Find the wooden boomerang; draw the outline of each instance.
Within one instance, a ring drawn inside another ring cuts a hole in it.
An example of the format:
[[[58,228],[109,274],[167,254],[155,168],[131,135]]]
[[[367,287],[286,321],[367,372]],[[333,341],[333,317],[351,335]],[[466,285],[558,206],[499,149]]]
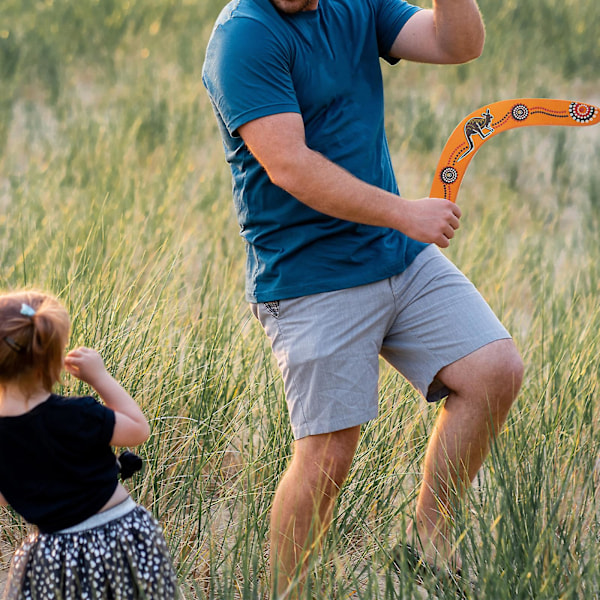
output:
[[[473,156],[485,141],[503,131],[513,128],[538,125],[585,126],[600,123],[600,108],[593,105],[573,101],[552,99],[526,99],[520,98],[495,102],[482,107],[465,117],[449,137],[438,162],[436,173],[429,197],[444,198],[455,202],[462,179]]]

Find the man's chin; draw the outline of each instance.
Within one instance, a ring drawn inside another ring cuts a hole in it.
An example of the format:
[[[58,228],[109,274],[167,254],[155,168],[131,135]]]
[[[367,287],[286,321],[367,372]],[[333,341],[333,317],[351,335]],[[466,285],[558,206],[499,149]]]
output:
[[[308,9],[314,2],[314,0],[270,0],[277,10],[286,14],[294,14]]]

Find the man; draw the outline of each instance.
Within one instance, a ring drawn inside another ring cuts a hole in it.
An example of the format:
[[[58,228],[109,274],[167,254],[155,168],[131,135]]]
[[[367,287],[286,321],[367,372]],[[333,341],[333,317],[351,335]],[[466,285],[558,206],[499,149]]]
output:
[[[271,516],[271,568],[276,592],[285,592],[330,523],[334,502],[348,473],[359,438],[361,424],[377,416],[378,354],[384,357],[430,401],[445,400],[426,452],[423,483],[407,538],[428,562],[453,561],[448,540],[454,506],[477,472],[520,387],[523,364],[510,336],[472,285],[437,249],[447,247],[459,225],[460,208],[447,200],[430,198],[410,201],[399,196],[385,137],[380,57],[393,64],[401,58],[428,63],[461,63],[477,57],[483,48],[484,28],[475,0],[434,0],[432,10],[419,9],[400,0],[233,0],[222,11],[208,45],[203,75],[219,124],[234,183],[234,200],[247,252],[247,298],[269,337],[282,374],[295,442],[292,460],[277,489]]]

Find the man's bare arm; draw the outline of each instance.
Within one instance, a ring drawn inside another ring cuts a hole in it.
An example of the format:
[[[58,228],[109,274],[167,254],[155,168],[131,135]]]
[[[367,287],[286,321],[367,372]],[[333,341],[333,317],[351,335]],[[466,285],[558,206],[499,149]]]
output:
[[[439,64],[457,64],[467,62],[480,56],[484,46],[485,32],[483,21],[475,0],[434,0],[433,9],[420,11],[414,14],[403,27],[392,46],[390,53],[394,58],[403,58],[412,61]]]
[[[424,198],[413,202],[364,182],[318,153],[306,146],[303,121],[300,115],[295,113],[282,113],[254,120],[240,127],[239,132],[251,152],[265,169],[272,182],[305,204],[318,211],[337,218],[360,223],[394,228],[419,241],[434,243],[443,248],[447,247],[459,224],[460,210],[456,204],[442,199]]]

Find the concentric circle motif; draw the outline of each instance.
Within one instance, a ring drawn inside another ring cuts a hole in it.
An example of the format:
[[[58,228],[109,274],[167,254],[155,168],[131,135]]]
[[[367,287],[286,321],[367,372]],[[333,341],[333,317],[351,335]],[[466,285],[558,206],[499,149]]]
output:
[[[573,120],[580,123],[587,123],[594,119],[596,110],[595,107],[581,103],[572,102],[569,107],[569,113]]]
[[[529,114],[529,110],[525,105],[521,104],[516,104],[512,109],[512,115],[514,119],[518,121],[522,121],[526,119]]]
[[[456,181],[458,177],[458,173],[456,169],[452,167],[446,167],[441,171],[440,175],[441,179],[444,183],[448,184],[452,183]]]

